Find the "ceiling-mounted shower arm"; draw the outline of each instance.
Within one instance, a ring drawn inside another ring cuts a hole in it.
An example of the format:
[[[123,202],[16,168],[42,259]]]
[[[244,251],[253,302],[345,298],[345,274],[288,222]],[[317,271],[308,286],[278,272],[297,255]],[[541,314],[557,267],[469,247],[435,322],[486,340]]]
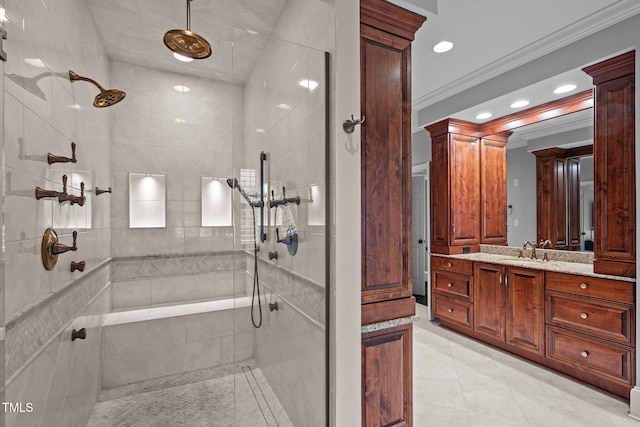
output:
[[[189,32],[191,29],[190,8],[190,4],[192,0],[188,0],[186,1],[187,17],[187,26],[186,28]]]

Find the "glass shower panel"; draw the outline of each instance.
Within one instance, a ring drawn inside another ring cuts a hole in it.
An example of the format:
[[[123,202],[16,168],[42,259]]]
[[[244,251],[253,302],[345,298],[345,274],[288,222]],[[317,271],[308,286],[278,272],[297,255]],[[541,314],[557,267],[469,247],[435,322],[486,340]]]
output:
[[[327,374],[326,370],[327,232],[326,224],[327,176],[327,99],[326,54],[318,50],[259,34],[254,31],[234,27],[234,171],[248,200],[238,191],[233,194],[235,224],[234,252],[236,303],[234,314],[235,410],[236,425],[269,426],[325,426],[327,421],[326,404]],[[247,58],[250,51],[254,62],[249,66],[237,58]],[[265,241],[260,240],[261,218],[264,222]]]

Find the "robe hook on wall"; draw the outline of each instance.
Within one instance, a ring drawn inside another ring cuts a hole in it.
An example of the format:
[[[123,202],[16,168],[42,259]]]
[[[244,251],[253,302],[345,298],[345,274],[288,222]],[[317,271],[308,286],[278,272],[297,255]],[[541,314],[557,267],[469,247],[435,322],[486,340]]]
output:
[[[360,125],[364,123],[365,121],[365,116],[363,116],[359,119],[355,119],[354,115],[351,115],[351,119],[346,120],[343,124],[343,129],[345,133],[350,134],[354,132],[354,129],[356,125]]]

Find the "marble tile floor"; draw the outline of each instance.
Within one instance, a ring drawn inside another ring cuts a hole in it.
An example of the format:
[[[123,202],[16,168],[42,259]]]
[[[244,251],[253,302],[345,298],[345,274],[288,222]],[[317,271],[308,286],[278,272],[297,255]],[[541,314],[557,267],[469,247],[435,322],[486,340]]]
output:
[[[628,403],[601,392],[546,369],[448,330],[427,320],[426,306],[416,304],[416,311],[420,318],[414,325],[413,358],[413,381],[414,427],[511,427],[573,426],[606,427],[640,427],[640,422],[628,417]]]
[[[252,427],[288,427],[292,426],[284,410],[253,359],[233,364],[174,375],[113,388],[102,391],[95,406],[87,427]]]

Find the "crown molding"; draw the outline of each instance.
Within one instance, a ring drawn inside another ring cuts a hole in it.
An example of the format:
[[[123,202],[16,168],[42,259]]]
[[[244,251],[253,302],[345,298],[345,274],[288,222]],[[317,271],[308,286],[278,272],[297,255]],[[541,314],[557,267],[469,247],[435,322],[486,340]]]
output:
[[[540,138],[547,136],[571,131],[583,128],[593,127],[593,117],[586,117],[575,120],[568,121],[561,124],[554,124],[553,126],[547,127],[532,131],[524,131],[518,132],[518,138],[527,141]]]
[[[448,84],[415,99],[412,103],[412,108],[420,110],[443,100],[538,58],[633,16],[640,13],[640,3],[636,0],[622,0],[617,3],[592,14],[566,27],[548,35],[494,62],[476,70]]]

